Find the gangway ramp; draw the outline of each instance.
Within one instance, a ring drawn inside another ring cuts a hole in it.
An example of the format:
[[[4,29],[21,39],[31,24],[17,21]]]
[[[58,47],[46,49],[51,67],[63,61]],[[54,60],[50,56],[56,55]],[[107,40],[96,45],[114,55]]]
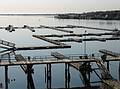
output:
[[[101,71],[101,75],[103,80],[113,79],[113,78],[110,74],[110,73],[106,67],[105,67],[104,63],[100,60],[99,59],[96,63],[100,69]],[[96,58],[96,60],[97,60],[97,59]]]
[[[64,55],[60,53],[56,52],[51,52],[51,56],[55,57],[55,58],[63,60],[61,59],[69,59],[69,57],[67,57]]]
[[[119,57],[120,55],[120,53],[113,52],[105,49],[102,49],[98,51],[106,55],[108,55],[114,57]]]
[[[27,61],[21,54],[17,54],[16,53],[15,58],[18,62],[23,62],[21,61],[26,62],[24,61],[28,62]],[[24,72],[27,73],[27,65],[20,65]],[[31,72],[33,72],[32,68],[32,64],[31,66],[29,66],[31,70]]]

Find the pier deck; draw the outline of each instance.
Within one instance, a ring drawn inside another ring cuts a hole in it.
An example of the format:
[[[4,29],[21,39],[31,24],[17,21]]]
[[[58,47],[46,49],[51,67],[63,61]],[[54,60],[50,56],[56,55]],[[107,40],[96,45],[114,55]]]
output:
[[[12,62],[6,61],[2,61],[0,62],[0,66],[8,66],[21,65],[27,65],[31,64],[29,65],[33,64],[31,65],[44,64],[52,64],[65,63],[71,63],[84,62],[96,62],[96,60],[94,59],[83,59],[85,60],[77,59],[72,59],[74,60],[66,59],[61,60],[55,59],[45,59],[41,60],[37,60],[23,61],[10,61]]]

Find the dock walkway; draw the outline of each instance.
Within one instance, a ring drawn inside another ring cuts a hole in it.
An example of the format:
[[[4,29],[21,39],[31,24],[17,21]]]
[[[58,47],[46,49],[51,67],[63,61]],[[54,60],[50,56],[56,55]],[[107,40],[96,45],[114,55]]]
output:
[[[120,54],[115,52],[110,51],[105,49],[101,49],[101,50],[98,51],[102,53],[103,53],[103,54],[115,57],[120,57]]]

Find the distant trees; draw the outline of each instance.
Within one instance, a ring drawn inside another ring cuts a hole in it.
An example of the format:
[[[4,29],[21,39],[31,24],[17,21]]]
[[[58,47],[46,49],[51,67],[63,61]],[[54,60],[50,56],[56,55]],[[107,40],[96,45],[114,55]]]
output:
[[[62,19],[94,19],[107,20],[120,20],[120,10],[116,10],[118,11],[104,11],[90,12],[80,14],[74,13],[63,14],[59,14],[56,16],[55,17],[55,18]]]

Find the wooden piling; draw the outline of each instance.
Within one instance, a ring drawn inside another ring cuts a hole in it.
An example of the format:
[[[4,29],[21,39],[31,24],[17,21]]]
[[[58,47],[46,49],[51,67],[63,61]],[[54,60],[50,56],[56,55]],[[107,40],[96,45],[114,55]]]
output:
[[[5,89],[8,89],[8,66],[5,66]]]

